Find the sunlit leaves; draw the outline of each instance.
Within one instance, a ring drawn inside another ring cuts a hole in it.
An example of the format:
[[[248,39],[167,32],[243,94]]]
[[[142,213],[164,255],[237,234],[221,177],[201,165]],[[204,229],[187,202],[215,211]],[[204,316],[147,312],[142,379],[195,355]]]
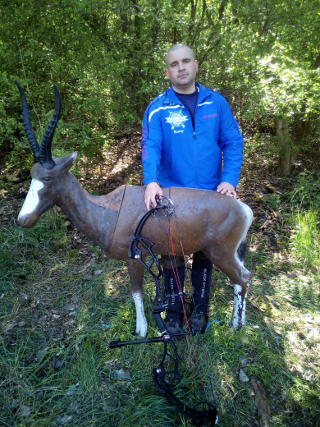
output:
[[[63,116],[66,129],[60,137],[68,137],[67,145],[76,145],[79,152],[93,157],[112,135],[139,126],[146,104],[169,84],[164,78],[164,52],[174,43],[181,42],[194,46],[200,65],[199,81],[222,92],[227,96],[242,123],[247,125],[252,117],[268,118],[272,115],[283,115],[289,119],[302,114],[309,117],[317,111],[319,103],[320,31],[319,1],[315,0],[263,0],[163,0],[62,0],[58,2],[26,0],[5,2],[2,9],[2,25],[0,29],[0,58],[5,74],[6,86],[3,117],[5,131],[18,130],[19,106],[17,90],[7,82],[9,77],[21,79],[26,86],[37,128],[46,126],[42,119],[52,107],[50,94],[53,82],[59,84],[63,98]],[[56,140],[54,146],[66,145],[65,141]],[[9,117],[14,117],[15,126],[10,123]]]

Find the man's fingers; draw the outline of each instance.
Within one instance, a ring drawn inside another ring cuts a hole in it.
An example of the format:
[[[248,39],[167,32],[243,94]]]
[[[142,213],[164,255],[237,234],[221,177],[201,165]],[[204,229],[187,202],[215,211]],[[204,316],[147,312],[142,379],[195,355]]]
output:
[[[156,196],[160,196],[164,193],[158,183],[153,182],[153,183],[148,184],[145,191],[145,196],[144,198],[145,204],[148,210],[157,206]]]
[[[218,186],[217,191],[218,192],[222,194],[228,193],[226,192],[229,191],[225,188],[224,187],[220,188]]]
[[[150,199],[148,202],[148,210],[149,210],[156,206],[156,204],[155,199]]]
[[[148,210],[149,210],[154,207],[155,200],[152,200],[152,197],[147,197],[149,198],[145,198],[145,204]]]
[[[223,194],[231,197],[236,198],[237,196],[235,189],[232,185],[226,182],[225,182],[218,184],[217,191],[221,194]]]

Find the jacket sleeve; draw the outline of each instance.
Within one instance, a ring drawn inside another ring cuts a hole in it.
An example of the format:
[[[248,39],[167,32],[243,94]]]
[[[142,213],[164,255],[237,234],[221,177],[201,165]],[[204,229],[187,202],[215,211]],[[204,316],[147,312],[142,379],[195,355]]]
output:
[[[142,128],[142,156],[143,178],[143,184],[147,185],[151,182],[158,182],[158,173],[161,156],[163,139],[162,128],[159,118],[159,114],[156,112],[149,106],[146,111],[144,116]]]
[[[223,167],[221,179],[221,182],[227,182],[236,187],[240,178],[243,156],[243,137],[240,131],[238,123],[234,117],[230,107],[225,98],[221,96],[221,116],[219,138],[219,144],[223,154]]]

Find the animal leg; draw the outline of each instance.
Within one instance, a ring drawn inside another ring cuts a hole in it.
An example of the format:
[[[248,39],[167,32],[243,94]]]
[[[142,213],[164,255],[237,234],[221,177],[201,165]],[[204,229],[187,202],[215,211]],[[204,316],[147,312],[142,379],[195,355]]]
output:
[[[245,315],[246,299],[251,273],[245,268],[244,263],[246,248],[246,244],[245,240],[242,240],[234,252],[228,248],[215,254],[214,248],[206,252],[207,257],[226,274],[234,285],[234,302],[233,313],[230,325],[233,329],[238,330],[245,324]]]
[[[128,271],[130,279],[132,292],[132,296],[135,304],[136,314],[136,328],[135,333],[140,336],[145,337],[147,333],[148,324],[145,316],[143,300],[143,278],[144,268],[142,264],[137,261],[133,260],[128,260]]]
[[[238,284],[234,284],[234,302],[232,318],[230,323],[230,327],[231,327],[235,330],[239,330],[245,323],[246,298],[248,291],[248,285],[242,286]]]
[[[242,285],[234,284],[234,299],[233,312],[230,325],[234,330],[238,330],[245,324],[246,308],[246,298],[248,291],[248,283],[242,283]],[[246,250],[246,242],[242,241],[237,250],[237,257],[245,271],[250,274],[245,268],[243,264],[245,258]]]

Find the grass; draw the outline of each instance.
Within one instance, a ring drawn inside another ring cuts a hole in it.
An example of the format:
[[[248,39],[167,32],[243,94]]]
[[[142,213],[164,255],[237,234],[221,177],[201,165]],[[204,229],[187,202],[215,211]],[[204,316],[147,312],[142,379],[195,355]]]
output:
[[[6,426],[150,426],[189,426],[188,421],[179,416],[158,393],[152,382],[151,369],[159,363],[161,355],[161,345],[157,344],[126,347],[112,350],[108,348],[108,342],[115,339],[131,339],[135,321],[134,306],[131,299],[125,263],[110,260],[71,229],[63,216],[56,212],[48,212],[35,228],[22,230],[11,222],[1,228],[0,317],[2,330],[0,348],[0,424]],[[227,327],[231,313],[232,289],[223,275],[217,272],[210,307],[211,326],[205,335],[179,341],[179,347],[183,360],[182,369],[184,377],[176,393],[187,401],[196,399],[212,401],[218,408],[221,426],[318,426],[320,417],[319,393],[320,373],[319,361],[320,339],[319,292],[320,274],[318,268],[306,268],[305,258],[291,251],[292,237],[284,238],[279,251],[273,253],[265,242],[256,234],[252,234],[247,264],[255,273],[248,303],[248,323],[242,331],[234,333]],[[156,335],[157,331],[150,314],[154,284],[147,278],[145,301],[150,327],[149,336]],[[239,372],[242,366],[250,381],[239,382]],[[294,234],[297,229],[293,223],[291,229]]]
[[[293,214],[293,229],[290,241],[291,251],[295,256],[301,260],[306,269],[314,267],[320,267],[320,238],[319,225],[320,211],[313,209],[308,209]]]

